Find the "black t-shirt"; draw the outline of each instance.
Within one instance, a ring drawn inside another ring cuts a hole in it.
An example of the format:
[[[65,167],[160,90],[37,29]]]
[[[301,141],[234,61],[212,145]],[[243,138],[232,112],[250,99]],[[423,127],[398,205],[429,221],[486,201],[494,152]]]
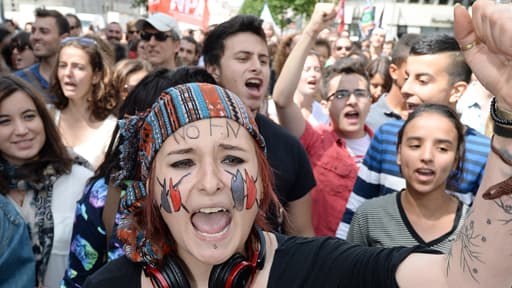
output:
[[[255,118],[259,131],[264,138],[267,148],[267,158],[272,168],[275,182],[275,191],[282,205],[286,208],[288,203],[299,199],[306,195],[316,184],[309,159],[307,154],[299,140],[277,124],[264,115],[258,113]],[[281,232],[275,213],[269,213],[268,219],[274,230]]]
[[[395,278],[396,271],[400,263],[409,255],[414,252],[423,253],[441,253],[434,250],[430,250],[420,246],[412,247],[395,247],[391,248],[367,247],[356,245],[334,237],[318,237],[314,238],[288,237],[281,235],[276,235],[279,243],[272,266],[268,282],[268,287],[339,287],[347,288],[354,287],[362,288],[384,287],[398,287]]]
[[[343,240],[331,237],[312,238],[278,235],[277,238],[279,243],[275,253],[268,281],[268,287],[341,287],[345,288],[356,287],[360,288],[369,287],[397,287],[395,274],[399,264],[410,254],[414,252],[427,253],[436,253],[436,251],[425,249],[419,246],[413,247],[397,247],[393,248],[365,247],[351,244]],[[85,288],[93,287],[124,288],[140,288],[142,266],[129,260],[124,256],[107,264],[87,279],[83,286]]]

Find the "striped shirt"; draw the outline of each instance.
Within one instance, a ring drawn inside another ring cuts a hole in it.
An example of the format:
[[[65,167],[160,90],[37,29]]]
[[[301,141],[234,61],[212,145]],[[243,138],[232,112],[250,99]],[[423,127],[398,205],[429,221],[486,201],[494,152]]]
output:
[[[403,120],[395,120],[383,124],[376,132],[361,166],[359,170],[357,178],[352,191],[349,197],[345,211],[337,230],[336,237],[346,239],[348,231],[354,212],[365,200],[399,191],[405,187],[405,181],[402,177],[398,166],[396,162],[397,137],[398,133],[404,122]],[[490,147],[490,139],[472,128],[466,126],[465,137],[465,155],[463,165],[463,174],[458,183],[452,183],[457,192],[451,192],[463,202],[469,205],[471,204],[480,184]]]
[[[433,240],[425,242],[417,232],[409,221],[401,203],[400,198],[401,192],[396,192],[387,195],[368,200],[359,207],[352,220],[347,238],[348,241],[357,244],[370,247],[392,247],[401,246],[410,247],[420,245],[446,253],[449,251],[450,247],[468,214],[469,206],[459,201],[459,205],[457,209],[452,227],[448,232]]]

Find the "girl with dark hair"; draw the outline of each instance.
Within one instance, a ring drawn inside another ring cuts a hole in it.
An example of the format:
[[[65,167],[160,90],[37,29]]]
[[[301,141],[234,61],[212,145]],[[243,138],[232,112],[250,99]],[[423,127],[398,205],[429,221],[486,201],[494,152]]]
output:
[[[447,193],[447,189],[453,191],[454,187],[450,187],[449,183],[456,183],[462,172],[464,152],[464,127],[460,122],[456,113],[447,106],[434,104],[420,106],[410,114],[398,134],[397,161],[400,167],[401,173],[405,179],[406,187],[400,191],[366,201],[357,210],[351,223],[347,241],[366,246],[374,246],[385,247],[422,245],[447,253],[463,223],[469,211],[469,207],[457,198]]]
[[[33,52],[32,46],[30,42],[30,33],[29,33],[23,31],[18,33],[12,38],[11,43],[12,55],[10,61],[11,66],[14,71],[23,69],[28,67],[34,64],[38,61]]]
[[[375,103],[384,93],[388,93],[390,91],[392,84],[392,80],[391,76],[389,72],[389,66],[391,62],[388,57],[384,56],[380,56],[370,61],[366,69],[370,80],[370,91],[372,98],[372,103]]]
[[[14,232],[3,225],[0,229],[0,255],[0,282],[10,287],[57,287],[65,269],[74,214],[74,203],[80,198],[87,179],[92,176],[92,172],[84,166],[85,160],[72,155],[65,147],[41,96],[29,84],[14,76],[0,76],[0,195],[3,203],[2,208],[12,204],[27,227],[14,221],[8,224],[18,224],[18,229],[28,229],[29,247],[15,247],[27,238],[13,238]],[[26,253],[33,251],[32,255],[11,259],[15,262],[9,263],[9,254],[22,252],[24,248]],[[30,274],[17,274],[27,271],[21,267],[30,262],[35,263]],[[22,278],[26,283],[18,282]]]

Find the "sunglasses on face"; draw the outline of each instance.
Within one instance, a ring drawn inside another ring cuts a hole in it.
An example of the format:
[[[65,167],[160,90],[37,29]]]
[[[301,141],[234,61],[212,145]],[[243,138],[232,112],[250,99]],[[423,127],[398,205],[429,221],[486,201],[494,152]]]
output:
[[[156,41],[163,42],[167,40],[167,38],[173,37],[172,36],[159,31],[160,32],[152,33],[142,31],[140,35],[140,38],[145,41],[150,41],[153,36],[154,36]]]
[[[31,49],[29,45],[28,44],[24,45],[22,45],[19,43],[14,43],[12,47],[12,50],[17,49],[18,53],[22,53],[27,49]]]
[[[338,51],[344,50],[349,51],[352,49],[352,46],[337,46],[336,49]]]
[[[369,90],[361,89],[356,89],[351,91],[346,89],[340,89],[328,96],[327,100],[329,100],[333,98],[341,100],[344,99],[348,98],[350,95],[354,95],[357,99],[362,99],[371,97],[368,91]]]
[[[136,30],[135,30],[130,30],[129,29],[128,34],[136,34],[140,32]]]

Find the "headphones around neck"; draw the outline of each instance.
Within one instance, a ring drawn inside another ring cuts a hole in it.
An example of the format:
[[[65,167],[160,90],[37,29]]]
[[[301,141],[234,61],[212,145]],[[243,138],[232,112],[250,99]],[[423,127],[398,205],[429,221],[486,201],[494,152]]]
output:
[[[265,238],[261,229],[256,227],[259,243],[259,248],[254,251],[251,261],[240,253],[236,253],[223,263],[215,265],[210,272],[208,288],[244,288],[251,282],[257,270],[262,270],[265,262],[266,246]],[[157,288],[189,288],[190,286],[181,260],[175,255],[169,255],[165,257],[165,262],[161,269],[152,268],[148,266],[144,268],[146,272],[150,276],[151,280],[156,284]]]

